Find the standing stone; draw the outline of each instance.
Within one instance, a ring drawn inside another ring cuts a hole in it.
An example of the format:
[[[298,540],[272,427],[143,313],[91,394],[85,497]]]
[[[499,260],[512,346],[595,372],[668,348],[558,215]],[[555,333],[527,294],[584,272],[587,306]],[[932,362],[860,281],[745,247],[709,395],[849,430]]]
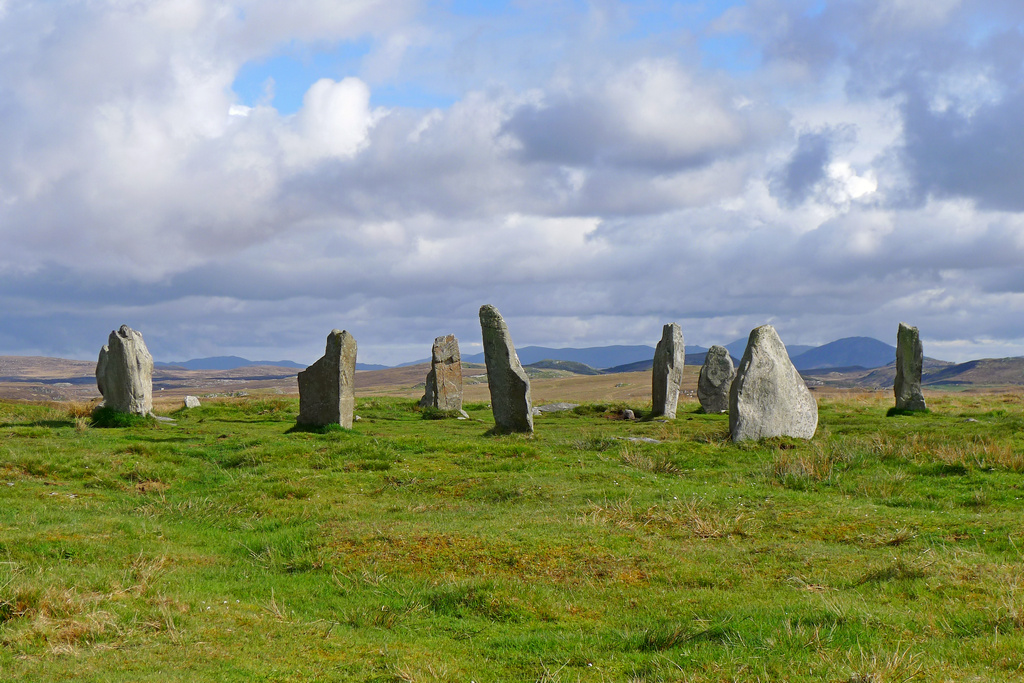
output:
[[[114,411],[139,415],[149,415],[152,410],[152,382],[153,360],[146,346],[141,333],[132,329],[125,324],[109,335],[108,344],[101,348],[96,368],[97,385],[104,398],[104,405]]]
[[[325,355],[306,369],[298,373],[300,404],[298,423],[321,426],[336,424],[348,429],[352,427],[355,400],[354,395],[355,371],[357,346],[355,340],[348,332],[335,329],[328,335]]]
[[[183,402],[184,408],[188,409],[192,409],[201,407],[201,403],[198,397],[190,395],[186,395]]]
[[[663,326],[663,336],[656,346],[652,376],[652,417],[663,416],[672,420],[676,417],[679,391],[682,380],[685,357],[684,338],[677,323],[670,323]]]
[[[734,442],[786,435],[797,438],[810,439],[815,433],[817,422],[817,405],[804,381],[790,360],[785,347],[772,325],[765,325],[752,330],[730,390],[729,418],[731,438]]]
[[[479,312],[490,396],[496,431],[500,433],[517,432],[533,433],[532,405],[529,379],[519,360],[505,323],[497,309],[490,305],[483,305]]]
[[[425,393],[419,404],[424,407],[431,407],[446,411],[458,411],[462,410],[463,390],[463,383],[461,359],[458,341],[454,335],[448,335],[435,338],[432,348],[431,367],[426,379]]]
[[[729,408],[729,394],[732,382],[735,375],[735,369],[730,354],[726,348],[715,344],[708,350],[698,378],[697,395],[704,413],[720,413],[727,412]]]
[[[918,328],[907,325],[901,322],[898,329],[896,355],[896,373],[894,385],[895,401],[896,410],[921,411],[927,410],[921,389],[923,365],[923,349],[919,334]]]

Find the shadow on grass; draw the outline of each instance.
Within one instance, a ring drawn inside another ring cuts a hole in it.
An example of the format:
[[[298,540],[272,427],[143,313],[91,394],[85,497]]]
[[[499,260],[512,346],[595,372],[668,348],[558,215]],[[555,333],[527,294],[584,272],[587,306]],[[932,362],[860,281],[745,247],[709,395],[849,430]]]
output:
[[[150,415],[139,415],[128,413],[120,412],[108,407],[99,407],[93,411],[91,423],[92,427],[101,428],[121,428],[144,427],[155,427],[158,423],[156,419]]]
[[[353,429],[348,429],[337,423],[325,425],[306,424],[297,422],[285,432],[285,434],[302,433],[323,434],[346,433],[352,433]]]
[[[898,416],[911,417],[930,414],[931,411],[927,409],[919,410],[899,409],[901,408],[892,407],[887,411],[886,416],[889,417],[894,417]]]
[[[19,422],[5,423],[3,426],[7,428],[26,427],[63,428],[61,427],[74,427],[75,423],[73,419],[69,420],[42,420],[27,422]]]

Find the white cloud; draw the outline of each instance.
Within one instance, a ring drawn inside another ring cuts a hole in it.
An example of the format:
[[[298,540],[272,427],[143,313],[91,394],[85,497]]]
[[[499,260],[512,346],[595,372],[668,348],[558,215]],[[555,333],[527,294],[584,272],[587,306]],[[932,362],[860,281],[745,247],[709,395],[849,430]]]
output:
[[[857,334],[890,335],[900,317],[946,348],[1008,348],[1024,337],[1016,316],[1024,286],[1024,207],[1020,200],[1019,107],[1020,30],[998,27],[980,36],[962,27],[969,2],[830,2],[819,16],[804,15],[791,3],[763,0],[732,11],[732,25],[762,48],[764,64],[748,74],[706,70],[676,38],[626,36],[632,5],[605,2],[576,27],[569,5],[524,4],[517,34],[492,24],[443,24],[416,2],[166,0],[152,3],[86,3],[64,12],[51,3],[2,4],[0,102],[0,304],[12,312],[11,348],[78,354],[81,335],[102,337],[122,321],[140,321],[149,343],[174,358],[244,350],[245,355],[315,358],[332,326],[358,331],[362,360],[396,360],[449,328],[473,341],[479,304],[492,301],[515,323],[516,343],[654,343],[664,321],[679,320],[690,343],[727,342],[772,319],[792,344]],[[286,117],[265,102],[243,107],[230,89],[240,67],[293,41],[314,50],[357,39],[371,42],[370,55],[311,84],[297,113]],[[453,105],[428,111],[374,101],[386,89],[416,87],[415,78],[456,96]],[[984,10],[1020,20],[1012,6],[984,0]],[[801,79],[779,78],[778,64],[797,65]]]

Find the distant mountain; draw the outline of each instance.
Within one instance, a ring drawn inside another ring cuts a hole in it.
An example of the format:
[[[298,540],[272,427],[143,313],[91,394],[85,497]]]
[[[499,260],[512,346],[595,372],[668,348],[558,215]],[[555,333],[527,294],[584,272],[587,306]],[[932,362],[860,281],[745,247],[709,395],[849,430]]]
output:
[[[573,361],[556,360],[546,359],[524,366],[528,368],[555,370],[561,370],[570,372],[581,375],[601,375],[602,371],[585,364]]]
[[[1009,358],[973,360],[957,364],[925,357],[921,383],[925,386],[947,385],[972,386],[999,386],[1024,384],[1024,358],[1018,357]],[[855,379],[854,383],[859,386],[878,388],[890,388],[894,385],[895,371],[895,362],[886,366],[876,369]]]
[[[545,360],[573,361],[585,364],[593,368],[605,370],[628,364],[653,361],[655,348],[650,346],[638,345],[634,346],[615,346],[578,348],[562,348],[558,349],[545,347],[527,346],[516,350],[521,363],[528,365]],[[463,356],[462,361],[484,363],[483,352],[469,356]],[[686,346],[686,354],[706,353],[707,348],[699,346]]]
[[[283,367],[302,370],[308,366],[287,360],[273,361],[251,361],[247,359],[235,356],[217,356],[170,363],[154,363],[155,367],[168,369],[203,370],[231,370],[243,367],[260,366],[270,366]],[[375,370],[384,369],[388,367],[383,365],[365,364],[357,363],[356,370]]]
[[[653,369],[653,357],[649,359],[603,369],[602,374],[610,374],[628,372],[639,372]],[[697,367],[703,365],[708,350],[696,351],[691,352],[692,349],[701,349],[704,347],[694,346],[687,346],[684,362],[686,366]],[[734,363],[739,362],[734,358]]]
[[[878,340],[866,337],[850,337],[831,342],[796,355],[790,352],[791,359],[798,371],[825,368],[850,368],[859,367],[867,369],[883,367],[895,361],[896,348]]]
[[[733,341],[724,345],[734,359],[741,359],[745,351],[748,341],[748,337],[744,337]],[[786,344],[787,352],[791,359],[797,356],[807,352],[818,347],[806,345]]]
[[[517,354],[522,364],[527,365],[544,360],[555,360],[579,362],[598,369],[654,358],[654,347],[641,345],[631,346],[614,346],[579,348],[562,348],[558,349],[546,347],[528,346],[517,349]],[[462,361],[484,363],[483,353],[462,357]]]

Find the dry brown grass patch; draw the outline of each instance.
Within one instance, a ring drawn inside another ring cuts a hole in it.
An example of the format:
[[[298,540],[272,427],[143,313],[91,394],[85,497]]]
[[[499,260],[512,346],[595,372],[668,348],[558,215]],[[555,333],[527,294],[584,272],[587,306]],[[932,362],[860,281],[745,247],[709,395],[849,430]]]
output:
[[[712,509],[699,499],[640,507],[634,505],[630,498],[614,502],[607,502],[602,505],[592,503],[579,519],[581,523],[609,525],[622,529],[634,530],[684,531],[698,538],[713,539],[734,535],[744,537],[749,535],[750,519],[742,513],[732,516]]]

